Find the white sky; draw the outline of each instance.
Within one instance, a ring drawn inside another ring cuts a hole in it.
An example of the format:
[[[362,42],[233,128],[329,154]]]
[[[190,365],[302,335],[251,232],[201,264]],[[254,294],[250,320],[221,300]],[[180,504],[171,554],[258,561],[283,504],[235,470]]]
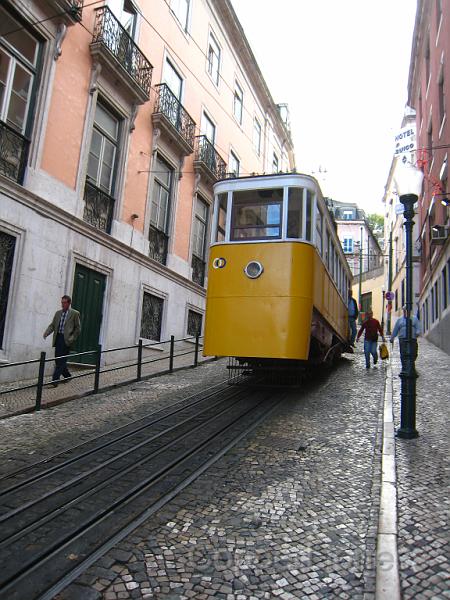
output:
[[[289,106],[297,169],[301,172],[314,172],[319,179],[324,194],[337,200],[355,202],[367,212],[383,212],[382,199],[394,149],[394,135],[399,130],[407,98],[407,84],[416,4],[416,0],[275,0],[231,0],[274,99],[276,103],[286,102]],[[324,177],[318,174],[319,167],[327,172]]]

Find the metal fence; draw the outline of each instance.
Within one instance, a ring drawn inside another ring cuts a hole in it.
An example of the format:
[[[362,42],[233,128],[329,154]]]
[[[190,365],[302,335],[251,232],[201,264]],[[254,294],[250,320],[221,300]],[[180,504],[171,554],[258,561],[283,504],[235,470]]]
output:
[[[136,368],[136,377],[124,380],[120,384],[136,382],[148,377],[143,377],[142,370],[143,366],[165,360],[169,362],[168,369],[154,372],[149,376],[166,373],[173,373],[175,366],[175,360],[180,357],[188,355],[193,355],[191,367],[197,367],[199,363],[199,352],[202,345],[201,341],[202,336],[198,336],[176,339],[172,335],[169,340],[145,344],[142,339],[135,345],[104,350],[100,344],[97,349],[78,353],[73,353],[57,358],[66,358],[71,360],[85,356],[95,356],[95,365],[88,372],[71,376],[70,381],[94,375],[93,387],[89,394],[95,394],[101,391],[101,375],[123,369]],[[46,352],[41,352],[39,359],[5,364],[0,365],[0,369],[15,368],[36,364],[37,372],[36,382],[0,390],[0,397],[25,390],[36,388],[34,410],[39,411],[42,407],[42,397],[44,388],[54,385],[54,380],[44,381],[46,364],[56,361],[54,357],[48,358]],[[122,365],[101,369],[102,357],[107,354],[128,350],[136,350],[136,360]],[[156,348],[169,344],[169,353],[164,353],[164,356],[154,357],[146,359],[142,356],[145,348]],[[176,353],[175,349],[176,343],[193,342],[194,348],[187,350],[183,348]]]

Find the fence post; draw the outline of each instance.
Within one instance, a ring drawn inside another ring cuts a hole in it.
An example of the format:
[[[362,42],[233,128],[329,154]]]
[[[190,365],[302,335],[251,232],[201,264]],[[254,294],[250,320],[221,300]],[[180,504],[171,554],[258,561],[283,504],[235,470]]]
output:
[[[174,339],[175,341],[174,335],[171,335],[170,342],[170,347],[169,366],[169,372],[171,373],[173,372],[174,354]]]
[[[96,360],[95,369],[94,384],[94,388],[93,392],[94,394],[98,393],[99,387],[100,373],[101,359],[102,349],[102,345],[99,344],[97,349]]]
[[[138,343],[138,347],[137,368],[137,381],[141,381],[142,371],[142,354],[143,344],[142,339],[139,339]]]
[[[37,386],[36,393],[35,410],[38,411],[41,409],[41,405],[43,385],[45,371],[45,367],[46,353],[41,351],[40,355],[39,368]]]
[[[196,335],[195,344],[194,361],[194,365],[192,366],[197,367],[198,365],[198,360],[199,342],[199,334]]]

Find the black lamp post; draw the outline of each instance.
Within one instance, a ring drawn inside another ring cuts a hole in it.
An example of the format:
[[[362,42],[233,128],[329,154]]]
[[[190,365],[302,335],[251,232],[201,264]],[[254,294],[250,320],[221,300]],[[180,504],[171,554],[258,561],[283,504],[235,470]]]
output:
[[[415,348],[413,344],[411,315],[413,304],[413,275],[412,252],[412,237],[414,221],[414,206],[418,199],[422,187],[423,173],[418,169],[409,163],[405,165],[398,166],[395,181],[400,200],[404,208],[406,247],[406,338],[404,344],[404,354],[402,362],[402,370],[400,374],[401,382],[401,414],[400,427],[397,431],[397,437],[411,439],[419,436],[416,426],[416,382],[417,376],[415,368]]]

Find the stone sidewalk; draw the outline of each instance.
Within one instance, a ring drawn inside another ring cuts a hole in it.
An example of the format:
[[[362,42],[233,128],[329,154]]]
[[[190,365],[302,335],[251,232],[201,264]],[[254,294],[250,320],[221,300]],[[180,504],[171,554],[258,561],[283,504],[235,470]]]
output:
[[[449,524],[450,508],[449,490],[450,476],[450,439],[449,435],[450,411],[450,356],[422,338],[419,345],[417,392],[417,413],[416,426],[420,437],[410,440],[396,438],[395,445],[397,473],[398,549],[400,568],[400,585],[403,599],[439,599],[450,598]],[[401,371],[397,346],[392,359],[394,411],[395,426],[399,427],[400,413],[400,380],[396,375]]]
[[[42,396],[42,407],[54,405],[65,400],[76,399],[89,394],[94,388],[94,368],[84,368],[74,365],[69,366],[74,377],[67,381],[63,380],[55,389],[50,383],[54,362],[50,361],[45,369],[50,373],[46,376]],[[0,415],[0,419],[34,409],[36,398],[36,378],[0,384]],[[136,365],[128,366],[135,361],[121,362],[101,366],[100,389],[132,382],[136,379],[137,369]],[[154,361],[142,365],[142,379],[169,371],[169,352],[153,351],[148,351],[144,348],[143,361]],[[194,343],[188,342],[182,347],[176,348],[176,353],[174,357],[174,369],[185,368],[193,365],[194,359]],[[26,389],[4,393],[1,392],[21,386],[31,386]],[[208,360],[202,356],[200,347],[198,357],[198,363]]]

